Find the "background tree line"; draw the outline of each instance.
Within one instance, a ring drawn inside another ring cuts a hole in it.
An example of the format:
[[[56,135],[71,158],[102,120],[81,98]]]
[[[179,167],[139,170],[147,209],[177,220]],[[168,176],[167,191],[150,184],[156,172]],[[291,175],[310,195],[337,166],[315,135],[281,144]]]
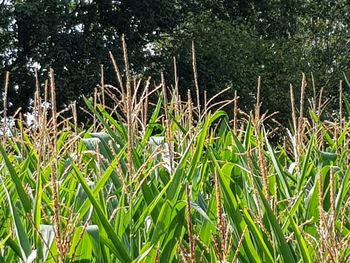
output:
[[[350,1],[346,0],[303,0],[178,0],[174,1],[162,0],[115,1],[111,0],[0,0],[0,72],[11,71],[9,98],[12,104],[10,111],[20,107],[27,108],[35,87],[33,68],[39,66],[38,74],[42,80],[46,77],[49,67],[54,67],[56,75],[58,104],[63,107],[75,99],[80,104],[83,95],[91,94],[98,83],[99,75],[99,65],[104,63],[106,82],[114,84],[116,82],[107,51],[112,51],[120,59],[119,40],[121,35],[126,34],[131,64],[134,73],[158,76],[160,69],[165,70],[172,77],[172,57],[177,58],[181,92],[185,94],[187,89],[193,89],[191,54],[191,41],[195,40],[199,82],[201,91],[207,90],[210,96],[227,86],[232,87],[232,91],[225,96],[233,96],[233,90],[237,90],[240,97],[240,106],[246,110],[250,108],[254,102],[257,76],[262,76],[262,94],[265,110],[280,112],[280,121],[289,118],[289,88],[290,82],[298,91],[302,72],[306,73],[309,81],[314,76],[317,89],[324,86],[328,97],[336,98],[339,80],[349,72],[349,54]]]

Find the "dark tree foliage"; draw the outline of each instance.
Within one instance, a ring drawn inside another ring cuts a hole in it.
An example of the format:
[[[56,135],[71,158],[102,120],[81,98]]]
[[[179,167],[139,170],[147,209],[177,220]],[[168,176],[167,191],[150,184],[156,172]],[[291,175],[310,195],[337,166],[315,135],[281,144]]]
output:
[[[186,16],[186,21],[167,43],[159,45],[160,53],[177,56],[181,75],[182,87],[186,89],[195,87],[191,80],[191,46],[190,39],[195,41],[200,87],[212,95],[227,86],[231,86],[233,90],[227,96],[232,98],[234,89],[240,96],[241,107],[247,110],[252,109],[255,101],[256,83],[257,77],[261,76],[262,84],[263,110],[267,110],[271,113],[276,111],[280,112],[278,119],[284,123],[290,118],[290,111],[289,88],[291,83],[294,87],[297,101],[298,97],[302,73],[306,73],[309,84],[307,88],[309,95],[313,95],[313,89],[311,79],[313,75],[316,85],[316,93],[321,87],[325,87],[326,95],[334,101],[333,105],[338,105],[335,101],[337,96],[339,79],[349,72],[349,62],[347,58],[349,53],[349,20],[350,2],[345,0],[333,1],[326,0],[318,1],[284,0],[256,1],[252,0],[246,1],[213,1],[193,1],[190,8],[194,11]]]
[[[11,89],[9,94],[13,111],[19,107],[27,108],[30,96],[32,97],[35,86],[33,68],[40,66],[39,74],[42,82],[47,76],[48,69],[51,67],[55,70],[58,102],[61,107],[73,100],[81,101],[82,96],[90,94],[98,83],[100,64],[105,64],[106,76],[111,82],[114,78],[109,61],[108,51],[112,51],[120,61],[121,53],[119,49],[121,35],[125,34],[128,44],[132,65],[134,71],[143,71],[147,56],[146,44],[154,41],[159,38],[161,34],[170,33],[180,22],[181,17],[180,6],[174,6],[174,2],[157,0],[153,1],[114,1],[110,0],[96,1],[42,0],[28,0],[26,1],[7,1],[2,3],[1,8],[0,32],[1,36],[0,45],[1,62],[0,67],[1,72],[11,71],[11,87],[18,86],[18,89]]]
[[[107,52],[112,50],[121,66],[120,36],[125,33],[132,69],[135,73],[150,74],[156,78],[163,69],[172,80],[172,56],[177,57],[181,91],[185,95],[187,90],[194,87],[192,74],[191,51],[191,41],[195,40],[200,89],[202,93],[207,90],[210,97],[227,86],[233,87],[226,96],[231,97],[236,89],[240,96],[240,106],[246,110],[251,109],[255,99],[256,81],[258,76],[262,76],[262,93],[264,110],[280,111],[280,120],[284,121],[289,118],[289,85],[293,85],[297,94],[301,79],[302,72],[306,73],[309,84],[307,90],[312,93],[311,80],[313,74],[316,84],[316,91],[324,85],[328,96],[336,96],[339,79],[349,73],[349,26],[350,2],[346,0],[324,0],[320,1],[284,0],[150,0],[129,1],[119,0],[0,0],[0,72],[11,71],[10,101],[13,103],[12,110],[22,107],[26,109],[35,86],[33,68],[40,66],[39,72],[40,80],[44,80],[50,67],[55,69],[58,102],[61,108],[73,100],[81,102],[82,96],[91,94],[99,80],[99,66],[104,63],[106,82],[116,83]]]

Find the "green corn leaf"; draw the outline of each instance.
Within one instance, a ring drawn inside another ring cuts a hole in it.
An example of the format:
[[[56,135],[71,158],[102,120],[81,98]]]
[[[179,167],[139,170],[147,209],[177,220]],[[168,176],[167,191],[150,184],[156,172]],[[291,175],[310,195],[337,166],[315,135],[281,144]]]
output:
[[[295,262],[295,259],[293,254],[289,246],[286,241],[281,228],[276,218],[267,201],[259,184],[257,182],[256,184],[257,188],[264,207],[265,208],[265,212],[270,224],[273,231],[277,239],[278,246],[279,252],[280,253],[282,257],[284,262],[291,262],[289,263]],[[256,181],[258,179],[255,179],[255,183]]]
[[[220,183],[221,189],[223,193],[223,201],[225,210],[230,218],[231,222],[237,230],[239,236],[242,236],[244,230],[247,225],[241,213],[240,212],[238,203],[236,198],[233,194],[231,190],[229,185],[229,181],[225,175],[222,171],[214,154],[210,151],[211,158],[214,163],[215,167],[219,174]],[[252,262],[262,262],[261,258],[256,250],[248,232],[244,236],[243,244],[244,252],[243,251],[240,256]]]
[[[13,219],[14,225],[14,227],[18,241],[20,245],[19,247],[21,252],[22,258],[23,259],[27,261],[32,254],[32,252],[31,245],[29,241],[28,236],[23,225],[19,216],[16,210],[16,208],[13,204],[10,195],[7,190],[2,179],[0,177],[0,182],[2,185],[6,195],[10,210]]]
[[[112,243],[115,248],[116,256],[123,262],[131,262],[131,260],[127,252],[122,243],[116,234],[112,226],[108,221],[97,199],[96,199],[94,194],[90,189],[83,176],[75,164],[72,163],[72,165],[78,180],[86,193],[96,212],[110,239]]]
[[[303,262],[307,263],[311,263],[315,261],[312,261],[311,256],[309,251],[305,240],[300,230],[298,225],[294,222],[293,218],[294,217],[289,214],[289,219],[291,223],[295,236],[296,236],[299,249],[301,252],[303,260]]]
[[[16,255],[20,258],[19,259],[25,260],[25,257],[24,259],[20,246],[16,243],[18,242],[16,242],[10,238],[9,237],[6,241],[6,246],[10,247],[14,253]]]
[[[307,148],[306,154],[304,156],[301,168],[300,175],[298,182],[298,190],[300,191],[303,186],[304,186],[304,182],[307,177],[309,174],[312,167],[311,162],[311,155],[312,151],[314,148],[314,138],[311,138],[311,139]]]
[[[12,165],[2,145],[0,145],[0,151],[6,164],[8,170],[13,181],[20,200],[26,213],[30,213],[31,211],[31,203],[30,199],[24,189],[22,183],[21,179],[19,178],[15,169]]]
[[[124,155],[126,149],[124,146],[109,166],[105,172],[95,185],[94,189],[93,190],[93,194],[94,196],[98,195],[103,188],[106,184],[113,172],[121,157]],[[86,199],[83,204],[82,203],[77,213],[81,216],[79,217],[83,218],[90,208],[90,203]]]
[[[42,200],[42,176],[41,169],[39,169],[38,172],[37,176],[36,189],[36,194],[34,200],[34,205],[33,214],[34,222],[36,229],[40,229],[41,220]],[[36,247],[40,248],[39,249],[40,252],[41,250],[41,242],[40,237],[37,233],[35,236],[35,239]]]
[[[346,172],[341,181],[341,184],[339,189],[338,190],[336,198],[336,214],[338,215],[341,209],[346,197],[350,190],[350,168],[348,168]],[[340,172],[335,173],[339,175],[340,175]]]
[[[100,234],[99,229],[97,225],[90,225],[86,227],[86,231],[89,237],[92,244],[92,248],[94,252],[96,260],[96,262],[101,262],[102,260],[102,254],[101,247]]]
[[[144,261],[153,249],[154,247],[154,245],[152,245],[149,243],[147,243],[145,247],[146,248],[136,259],[131,262],[136,263],[147,262],[145,261]]]
[[[88,236],[83,226],[80,226],[75,229],[70,248],[68,255],[69,260],[73,262],[78,262],[90,260],[92,257],[92,249],[93,251],[91,240]]]
[[[260,231],[259,230],[259,226],[255,224],[254,220],[252,218],[248,212],[247,209],[244,209],[243,212],[246,220],[245,221],[249,227],[251,235],[254,236],[254,239],[258,245],[260,251],[265,254],[264,260],[265,258],[264,262],[275,262],[271,253],[269,249],[267,244],[266,244],[262,235]]]
[[[278,183],[282,186],[278,188],[282,190],[283,188],[283,191],[280,191],[282,195],[289,199],[290,197],[290,190],[288,185],[287,176],[285,175],[280,163],[279,162],[276,157],[274,152],[266,137],[265,139],[266,141],[267,148],[269,153],[275,170],[278,176]]]
[[[54,229],[52,225],[40,225],[40,234],[43,242],[42,243],[42,259],[44,263],[48,257],[50,253],[55,254],[52,249],[52,245],[54,242],[55,236]]]
[[[5,246],[8,239],[10,238],[11,234],[8,234],[7,236],[3,238],[0,242],[0,250]]]

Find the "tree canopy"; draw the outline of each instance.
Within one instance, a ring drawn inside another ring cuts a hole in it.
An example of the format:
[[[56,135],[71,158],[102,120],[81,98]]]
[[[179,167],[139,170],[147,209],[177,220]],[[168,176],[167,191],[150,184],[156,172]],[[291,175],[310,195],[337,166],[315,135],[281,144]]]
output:
[[[15,108],[19,106],[26,107],[29,98],[33,92],[34,86],[33,67],[39,67],[39,74],[45,77],[45,72],[52,66],[57,76],[58,102],[63,105],[72,100],[79,100],[80,96],[90,94],[98,80],[99,64],[109,65],[108,51],[116,51],[119,46],[119,39],[122,34],[126,34],[135,72],[142,70],[146,61],[146,45],[159,38],[160,33],[171,32],[176,25],[180,23],[181,14],[179,9],[169,2],[165,1],[85,1],[28,0],[30,1],[10,1],[2,2],[1,10],[0,33],[2,34],[0,43],[1,71],[10,71],[12,75],[12,86],[18,85],[20,87],[10,93],[11,100]]]
[[[302,72],[307,75],[309,84],[308,91],[313,94],[312,79],[314,79],[316,93],[321,87],[325,87],[327,96],[335,100],[338,89],[339,80],[344,78],[343,74],[349,72],[348,52],[349,44],[347,37],[349,33],[349,1],[302,1],[274,0],[270,1],[202,1],[202,11],[186,17],[186,21],[171,39],[170,44],[162,47],[162,52],[178,56],[179,66],[183,80],[191,86],[190,81],[190,44],[188,39],[194,39],[196,43],[197,63],[201,87],[214,94],[227,85],[233,87],[230,96],[233,96],[233,90],[237,90],[241,98],[242,106],[252,110],[252,105],[255,101],[256,82],[257,76],[261,76],[262,84],[263,108],[272,112],[277,111],[281,113],[279,119],[285,121],[289,116],[289,89],[291,83],[297,92],[300,86]]]
[[[200,88],[213,94],[227,86],[232,87],[232,92],[226,95],[231,96],[236,89],[241,97],[242,106],[249,108],[254,99],[257,76],[262,76],[262,93],[264,100],[264,107],[271,112],[279,110],[282,114],[288,114],[288,92],[290,83],[298,89],[302,72],[306,73],[309,79],[313,75],[318,87],[325,86],[329,95],[334,95],[338,88],[338,82],[349,70],[349,19],[350,2],[343,0],[332,1],[328,0],[317,1],[285,0],[236,0],[232,1],[222,0],[179,0],[175,1],[153,0],[128,1],[100,0],[9,0],[0,2],[0,72],[11,71],[11,87],[9,95],[13,110],[19,107],[27,108],[35,86],[33,69],[38,68],[39,76],[44,79],[50,67],[55,68],[59,105],[63,106],[74,100],[80,101],[82,96],[91,94],[98,81],[100,63],[105,65],[107,81],[114,82],[114,77],[108,55],[109,51],[120,55],[119,40],[121,35],[125,34],[128,44],[131,65],[134,72],[142,74],[158,74],[160,69],[171,72],[172,56],[177,57],[181,88],[183,92],[192,87],[191,41],[195,41]]]

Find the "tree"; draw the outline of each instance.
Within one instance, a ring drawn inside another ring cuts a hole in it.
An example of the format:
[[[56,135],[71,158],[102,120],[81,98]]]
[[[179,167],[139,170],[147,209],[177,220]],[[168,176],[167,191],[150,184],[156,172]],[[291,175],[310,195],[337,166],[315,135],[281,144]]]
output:
[[[242,108],[247,111],[252,110],[255,100],[257,76],[262,76],[262,94],[264,101],[264,110],[279,111],[284,114],[282,120],[290,118],[286,114],[290,108],[288,95],[289,83],[299,83],[302,72],[306,65],[302,58],[302,46],[299,39],[290,37],[291,32],[296,30],[290,21],[290,27],[275,25],[267,26],[275,18],[279,21],[282,5],[272,7],[265,2],[251,1],[249,5],[245,5],[240,1],[221,1],[218,5],[209,7],[209,11],[203,10],[199,13],[188,16],[186,21],[178,32],[171,37],[171,41],[165,44],[159,44],[160,54],[168,53],[165,57],[178,56],[180,83],[184,89],[193,88],[191,58],[191,38],[195,41],[199,78],[202,91],[207,90],[210,97],[226,87],[232,87],[231,91],[226,93],[226,97],[233,98],[234,90],[238,91]],[[267,12],[270,17],[258,18]],[[290,20],[295,21],[295,17]]]
[[[114,1],[110,0],[98,1],[42,0],[13,1],[2,3],[1,12],[6,13],[0,22],[0,32],[9,36],[0,42],[0,56],[4,61],[0,68],[2,72],[11,71],[11,86],[19,86],[18,90],[12,89],[9,94],[13,111],[19,107],[27,108],[35,86],[33,68],[38,67],[41,80],[47,77],[47,71],[51,66],[55,71],[58,103],[60,108],[74,100],[81,101],[82,96],[91,94],[99,79],[99,72],[100,64],[105,64],[106,76],[110,82],[114,80],[114,74],[110,66],[108,50],[120,56],[119,41],[121,35],[125,34],[128,41],[130,60],[136,62],[132,65],[134,71],[142,71],[147,59],[145,45],[160,37],[161,33],[171,32],[181,18],[181,6],[175,6],[171,1]]]
[[[167,53],[169,57],[177,54],[183,89],[193,88],[191,81],[191,55],[190,40],[195,40],[199,80],[202,90],[207,89],[211,95],[228,86],[232,86],[232,92],[226,96],[233,98],[233,89],[237,89],[241,99],[241,107],[247,110],[251,110],[255,101],[256,80],[258,76],[262,77],[263,110],[276,111],[280,112],[278,119],[285,124],[290,117],[289,85],[293,85],[298,99],[301,76],[303,72],[307,74],[309,85],[307,91],[312,95],[311,75],[315,76],[316,90],[325,85],[328,96],[335,96],[338,91],[338,83],[348,68],[349,43],[346,39],[349,32],[349,25],[348,16],[350,5],[349,1],[299,1],[283,0],[261,1],[208,1],[192,1],[195,12],[187,14],[185,22],[171,39],[158,45],[161,54]]]
[[[0,71],[11,71],[11,87],[18,86],[17,90],[11,88],[10,97],[14,109],[20,106],[26,108],[34,87],[33,66],[40,65],[39,75],[43,80],[49,67],[54,67],[56,75],[59,106],[63,106],[73,100],[80,101],[82,96],[91,94],[99,79],[99,64],[105,64],[107,82],[115,81],[108,55],[109,50],[116,54],[120,64],[119,38],[123,34],[127,36],[131,66],[135,73],[158,75],[160,69],[167,71],[170,76],[173,55],[178,58],[181,91],[185,95],[187,88],[192,88],[191,41],[195,39],[199,80],[202,91],[206,89],[212,95],[228,85],[237,90],[241,98],[241,106],[247,110],[251,109],[255,100],[256,78],[262,76],[262,94],[264,101],[264,110],[279,111],[282,121],[289,118],[289,86],[291,82],[296,89],[300,86],[301,73],[305,72],[309,76],[314,75],[318,87],[326,86],[329,95],[335,95],[338,89],[338,81],[348,70],[349,43],[347,39],[350,27],[349,19],[350,1],[342,0],[303,1],[299,0],[217,0],[179,0],[175,1],[151,0],[130,1],[96,0],[11,0],[2,2],[0,25]]]

